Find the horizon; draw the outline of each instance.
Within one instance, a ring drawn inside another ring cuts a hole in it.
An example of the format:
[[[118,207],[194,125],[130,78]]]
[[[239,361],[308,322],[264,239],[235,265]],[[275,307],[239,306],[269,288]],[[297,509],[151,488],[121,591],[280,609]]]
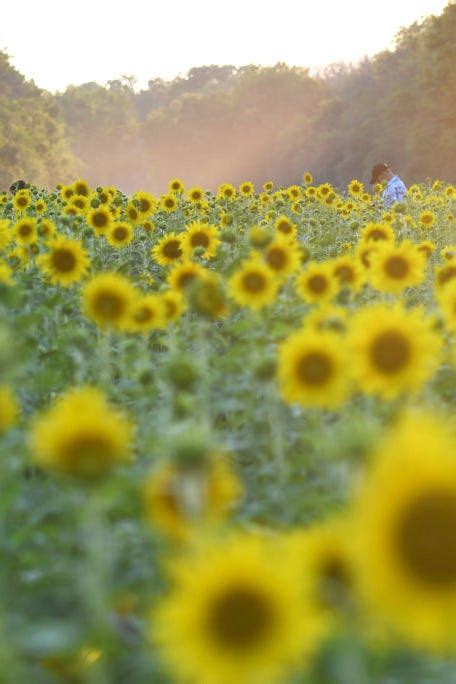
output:
[[[210,15],[208,0],[196,0],[191,6],[179,5],[174,22],[172,40],[166,31],[149,34],[149,27],[162,24],[169,17],[164,4],[147,9],[142,22],[134,27],[136,32],[125,30],[125,21],[106,0],[91,5],[88,0],[79,0],[79,14],[71,17],[73,34],[82,34],[83,50],[77,49],[77,41],[69,41],[67,35],[68,19],[55,11],[55,2],[44,0],[38,5],[30,0],[23,0],[20,9],[26,9],[27,24],[19,24],[13,6],[3,9],[4,21],[0,30],[0,48],[9,55],[11,65],[40,88],[54,93],[90,82],[104,86],[110,81],[133,76],[135,91],[147,88],[148,81],[158,78],[168,81],[185,76],[191,68],[216,65],[233,65],[236,69],[250,64],[265,68],[281,62],[291,67],[305,68],[315,74],[334,64],[357,64],[365,58],[394,47],[394,39],[400,29],[420,21],[430,14],[440,14],[448,4],[448,0],[408,0],[398,5],[392,0],[384,0],[373,22],[369,6],[359,0],[347,0],[343,6],[331,0],[326,0],[317,7],[293,0],[285,14],[258,15],[259,0],[255,0],[246,7],[238,0],[232,2],[228,16],[223,16],[224,30],[220,36],[220,17]],[[140,0],[129,0],[129,17],[145,13]],[[235,10],[242,7],[244,13],[241,21]],[[46,42],[55,49],[39,50]],[[349,34],[339,29],[345,25],[352,29]],[[261,25],[256,35],[250,28]],[[192,37],[188,38],[187,26],[192,28]],[[323,44],[319,37],[324,31],[326,39]],[[106,8],[112,13],[106,18]],[[182,45],[186,50],[182,56]]]

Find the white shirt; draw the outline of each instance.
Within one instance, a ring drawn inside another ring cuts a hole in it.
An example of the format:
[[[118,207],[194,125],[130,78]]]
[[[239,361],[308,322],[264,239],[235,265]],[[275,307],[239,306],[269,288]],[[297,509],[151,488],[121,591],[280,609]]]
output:
[[[406,195],[407,189],[405,185],[401,179],[395,174],[389,181],[382,195],[382,199],[386,208],[396,202],[401,202],[405,195]]]

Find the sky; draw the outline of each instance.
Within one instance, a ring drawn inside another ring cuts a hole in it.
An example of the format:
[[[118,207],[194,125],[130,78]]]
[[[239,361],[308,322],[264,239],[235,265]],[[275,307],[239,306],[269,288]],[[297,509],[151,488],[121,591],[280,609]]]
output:
[[[19,4],[11,1],[2,7],[0,29],[0,48],[10,55],[12,64],[28,79],[33,79],[40,88],[63,91],[70,84],[78,85],[92,80],[102,84],[125,75],[137,77],[137,88],[147,86],[148,80],[159,77],[166,79],[185,74],[191,67],[212,64],[230,64],[237,66],[248,64],[272,65],[280,61],[293,66],[304,66],[314,70],[335,62],[356,62],[394,45],[394,37],[398,30],[430,14],[439,14],[447,4],[447,0],[289,0],[269,5],[265,0],[232,0],[222,3],[211,0],[118,0],[79,0],[69,3],[58,0],[22,0]]]

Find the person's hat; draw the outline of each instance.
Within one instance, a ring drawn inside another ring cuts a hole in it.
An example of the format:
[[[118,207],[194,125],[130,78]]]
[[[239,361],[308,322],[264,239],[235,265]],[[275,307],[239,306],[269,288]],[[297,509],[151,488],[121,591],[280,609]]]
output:
[[[375,184],[377,182],[380,175],[389,168],[387,164],[383,163],[379,163],[374,166],[372,170],[371,181],[370,180],[371,185]]]

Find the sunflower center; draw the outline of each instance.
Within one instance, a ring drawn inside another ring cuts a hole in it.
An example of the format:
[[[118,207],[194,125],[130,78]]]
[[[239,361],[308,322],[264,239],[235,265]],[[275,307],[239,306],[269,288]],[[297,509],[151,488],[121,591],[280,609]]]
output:
[[[387,275],[395,279],[402,279],[408,274],[409,270],[409,265],[406,259],[399,256],[390,257],[385,263],[384,268]]]
[[[175,202],[173,198],[167,198],[165,201],[165,206],[168,208],[173,208],[175,204]]]
[[[383,332],[376,336],[370,348],[370,354],[371,360],[374,366],[383,373],[388,374],[393,374],[399,372],[409,363],[411,356],[411,346],[409,340],[399,331],[390,330]]]
[[[123,298],[119,296],[114,292],[110,291],[102,291],[96,296],[94,303],[94,308],[98,314],[105,318],[114,319],[118,318],[123,315],[125,308],[125,303]]]
[[[149,306],[142,305],[136,310],[134,314],[134,318],[135,322],[140,323],[145,323],[153,319],[155,313]]]
[[[202,196],[201,192],[197,191],[193,191],[195,192],[192,192],[191,197],[194,201],[198,201],[201,200]]]
[[[128,232],[126,228],[122,227],[117,227],[113,232],[113,236],[116,240],[121,241],[125,240],[128,236]]]
[[[300,380],[306,384],[315,385],[323,384],[330,378],[333,367],[332,363],[328,356],[321,352],[309,352],[300,359],[297,365],[297,373]]]
[[[173,259],[177,259],[182,255],[182,251],[180,245],[180,240],[169,240],[163,247],[163,254],[168,258]]]
[[[278,248],[271,248],[267,253],[267,261],[270,267],[275,270],[279,270],[283,269],[286,265],[287,261],[286,253],[282,249]]]
[[[97,474],[104,469],[104,465],[111,460],[110,457],[113,445],[104,435],[87,432],[76,435],[69,439],[63,448],[65,452],[65,461],[71,466],[75,466],[80,474],[88,476]]]
[[[328,281],[324,276],[320,275],[312,275],[308,280],[308,289],[317,294],[321,294],[324,293],[328,286]]]
[[[265,287],[266,282],[264,277],[262,274],[255,272],[251,272],[244,275],[242,282],[245,290],[253,293],[257,293],[262,291]]]
[[[438,277],[439,284],[443,285],[447,283],[449,281],[456,277],[456,266],[449,266],[439,272]]]
[[[195,272],[189,272],[182,272],[179,276],[177,281],[177,285],[179,289],[184,289],[197,277]]]
[[[32,232],[32,228],[31,224],[26,223],[28,224],[22,224],[19,228],[19,234],[23,237],[28,237]]]
[[[263,642],[271,630],[275,617],[273,608],[267,598],[253,587],[234,586],[229,588],[223,593],[214,599],[208,615],[208,631],[221,646],[236,651],[244,651],[250,647],[255,647]]]
[[[292,229],[291,225],[289,222],[283,221],[278,224],[277,229],[282,232],[286,234],[290,233]]]
[[[58,271],[64,272],[68,272],[72,271],[75,267],[76,263],[76,259],[74,255],[71,251],[67,249],[62,248],[54,250],[51,258],[52,266]]]
[[[352,268],[347,265],[343,265],[336,268],[334,272],[341,282],[350,283],[354,281],[354,273]]]
[[[381,240],[386,240],[387,238],[385,232],[379,229],[374,229],[368,234],[367,239],[377,241]]]
[[[143,197],[140,201],[140,211],[143,213],[149,212],[151,208],[151,204],[150,201],[144,198]]]
[[[96,227],[101,228],[105,227],[106,226],[108,222],[108,218],[106,214],[102,212],[96,212],[93,216],[93,222]]]
[[[206,233],[202,231],[198,231],[191,236],[191,244],[193,248],[200,246],[206,248],[209,246],[210,241],[209,237]]]
[[[402,515],[396,533],[396,541],[401,561],[410,574],[423,583],[436,587],[447,587],[456,583],[456,492],[442,488],[424,493],[411,502]]]

